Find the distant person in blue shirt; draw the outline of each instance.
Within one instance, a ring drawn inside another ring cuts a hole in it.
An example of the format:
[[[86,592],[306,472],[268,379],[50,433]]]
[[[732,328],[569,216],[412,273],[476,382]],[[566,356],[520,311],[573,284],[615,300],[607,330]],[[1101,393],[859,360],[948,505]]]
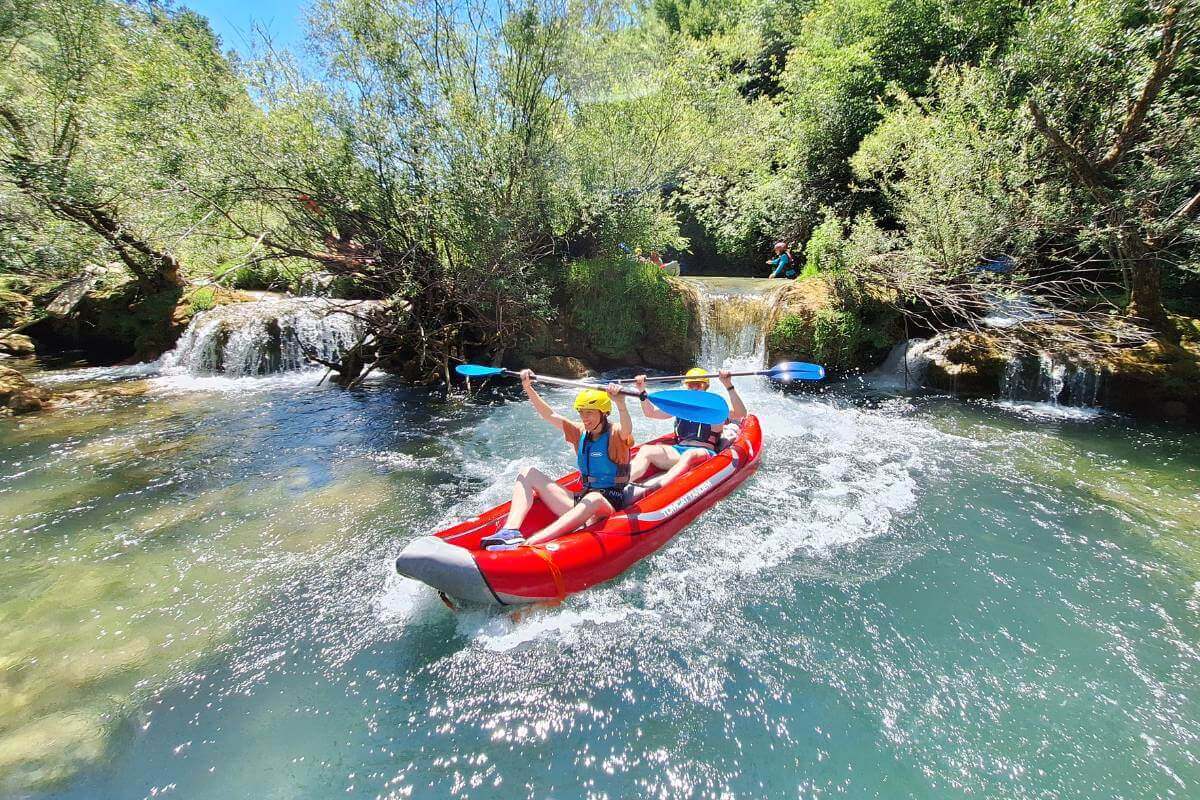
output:
[[[787,250],[787,246],[785,242],[776,242],[774,247],[775,257],[765,262],[770,266],[775,267],[769,278],[786,278],[793,279],[797,277],[797,272],[793,260]]]

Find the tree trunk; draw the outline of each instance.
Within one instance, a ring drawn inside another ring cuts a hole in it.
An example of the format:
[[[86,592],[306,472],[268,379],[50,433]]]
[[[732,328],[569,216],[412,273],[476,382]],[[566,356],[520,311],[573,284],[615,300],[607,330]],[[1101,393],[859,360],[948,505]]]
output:
[[[1130,268],[1130,301],[1127,311],[1130,316],[1138,318],[1154,331],[1172,336],[1174,331],[1162,303],[1161,269],[1155,256],[1148,253],[1137,253],[1129,260]]]

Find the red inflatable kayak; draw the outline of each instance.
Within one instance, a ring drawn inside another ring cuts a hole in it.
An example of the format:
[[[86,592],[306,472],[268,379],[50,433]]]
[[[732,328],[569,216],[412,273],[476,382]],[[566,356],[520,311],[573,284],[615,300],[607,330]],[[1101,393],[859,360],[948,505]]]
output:
[[[541,545],[496,552],[477,549],[482,538],[499,530],[509,509],[509,502],[437,533],[418,538],[405,547],[396,562],[397,572],[432,586],[448,599],[475,603],[510,605],[556,600],[618,576],[636,562],[657,550],[699,515],[738,486],[757,469],[761,452],[761,430],[757,419],[751,415],[742,422],[736,439],[718,454],[688,472],[673,483],[653,491],[620,512],[580,530]],[[521,530],[528,537],[554,520],[550,510],[536,502]],[[572,472],[557,481],[572,491],[579,489],[579,472]],[[671,443],[674,437],[665,436],[652,443]]]

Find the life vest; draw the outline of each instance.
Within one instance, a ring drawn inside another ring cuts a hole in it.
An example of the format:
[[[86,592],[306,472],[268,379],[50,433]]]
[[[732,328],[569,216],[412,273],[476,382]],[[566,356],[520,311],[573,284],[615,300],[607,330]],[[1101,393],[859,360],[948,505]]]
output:
[[[628,483],[630,471],[630,449],[632,438],[606,421],[599,436],[593,441],[579,425],[564,426],[564,436],[576,451],[577,465],[585,489],[605,489],[623,486]]]
[[[684,420],[676,417],[674,430],[678,445],[687,446],[699,446],[709,448],[715,452],[720,441],[720,432],[711,425]]]

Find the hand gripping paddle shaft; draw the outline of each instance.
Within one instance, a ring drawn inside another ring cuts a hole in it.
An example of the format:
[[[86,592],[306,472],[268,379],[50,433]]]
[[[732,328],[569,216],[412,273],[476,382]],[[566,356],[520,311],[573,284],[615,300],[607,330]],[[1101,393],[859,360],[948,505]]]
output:
[[[685,390],[671,390],[649,393],[623,388],[620,393],[626,396],[647,400],[663,412],[689,421],[712,425],[724,424],[728,419],[729,409],[724,399],[713,393]],[[520,372],[497,367],[487,367],[470,364],[456,366],[456,372],[465,377],[486,377],[504,374],[519,378]],[[602,388],[594,383],[544,376],[534,374],[533,380],[547,384],[586,389]]]
[[[764,370],[731,372],[730,377],[763,375],[773,380],[783,382],[789,382],[797,380],[817,381],[825,378],[825,370],[821,365],[804,362],[782,362],[772,367]],[[674,382],[692,379],[697,380],[711,380],[719,378],[719,374],[712,373],[701,376],[676,375],[647,377],[646,382]],[[621,379],[617,383],[633,383],[635,379]]]

